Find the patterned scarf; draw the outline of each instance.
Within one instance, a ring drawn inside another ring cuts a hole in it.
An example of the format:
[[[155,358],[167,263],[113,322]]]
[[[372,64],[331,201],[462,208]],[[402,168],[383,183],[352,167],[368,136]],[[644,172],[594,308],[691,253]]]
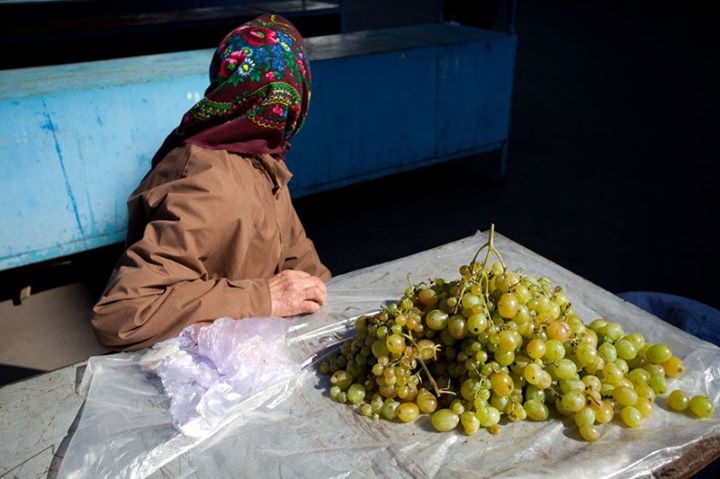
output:
[[[210,84],[203,97],[184,115],[181,123],[167,138],[153,158],[153,168],[172,149],[185,143],[247,155],[270,154],[281,160],[289,146],[288,140],[299,131],[306,117],[309,105],[311,76],[301,36],[295,27],[281,16],[266,14],[235,29],[226,36],[215,52],[210,67]]]

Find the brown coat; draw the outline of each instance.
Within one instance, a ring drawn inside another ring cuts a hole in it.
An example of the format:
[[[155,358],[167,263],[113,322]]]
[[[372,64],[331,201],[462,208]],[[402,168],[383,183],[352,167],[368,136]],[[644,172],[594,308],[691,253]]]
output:
[[[93,310],[92,324],[100,343],[111,350],[134,350],[150,346],[160,340],[177,335],[187,325],[226,316],[236,318],[271,315],[271,305],[268,278],[284,269],[298,269],[327,280],[331,274],[320,261],[313,244],[307,237],[292,205],[287,185],[291,175],[284,164],[267,155],[248,158],[221,150],[211,150],[187,144],[172,151],[148,175],[128,199],[129,221],[126,253],[120,259],[103,295]]]

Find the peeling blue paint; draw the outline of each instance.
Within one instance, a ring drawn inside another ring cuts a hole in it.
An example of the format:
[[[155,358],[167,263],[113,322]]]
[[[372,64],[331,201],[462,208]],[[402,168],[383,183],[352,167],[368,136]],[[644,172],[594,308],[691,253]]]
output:
[[[85,238],[85,234],[80,217],[75,197],[70,184],[66,169],[62,151],[57,135],[56,128],[51,116],[45,100],[43,98],[42,103],[44,108],[43,112],[45,116],[46,122],[43,126],[43,128],[50,131],[53,138],[55,149],[62,172],[65,185],[65,189],[71,204],[76,223],[82,238]]]

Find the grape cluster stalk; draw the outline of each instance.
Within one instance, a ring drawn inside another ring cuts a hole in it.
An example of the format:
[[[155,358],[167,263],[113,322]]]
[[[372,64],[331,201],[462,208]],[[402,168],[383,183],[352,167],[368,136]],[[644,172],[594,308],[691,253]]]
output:
[[[451,431],[459,427],[466,435],[473,435],[483,428],[494,435],[500,432],[500,421],[549,420],[552,407],[562,416],[572,416],[580,437],[591,443],[600,437],[600,426],[614,419],[629,428],[635,428],[652,415],[656,399],[669,393],[669,381],[682,376],[685,369],[682,359],[674,355],[667,345],[649,343],[640,332],[626,333],[620,324],[599,317],[588,324],[574,311],[566,292],[547,278],[537,278],[507,268],[494,243],[494,226],[488,239],[469,264],[459,267],[460,278],[451,282],[440,278],[409,286],[399,302],[383,307],[379,313],[356,318],[356,335],[341,345],[339,352],[320,364],[320,372],[331,376],[329,394],[333,400],[355,406],[364,417],[412,423],[422,414],[430,414],[433,427],[439,431]],[[690,396],[677,388],[664,399],[668,408],[678,412],[689,411],[696,419],[714,416],[713,404],[705,395]]]

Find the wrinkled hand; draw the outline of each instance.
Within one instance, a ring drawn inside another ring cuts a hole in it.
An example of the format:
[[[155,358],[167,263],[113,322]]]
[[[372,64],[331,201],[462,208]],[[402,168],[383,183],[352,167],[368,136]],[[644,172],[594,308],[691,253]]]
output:
[[[283,317],[315,312],[325,303],[327,295],[326,287],[322,280],[305,272],[296,270],[285,270],[269,279],[268,282],[270,290],[272,310],[271,315]]]

